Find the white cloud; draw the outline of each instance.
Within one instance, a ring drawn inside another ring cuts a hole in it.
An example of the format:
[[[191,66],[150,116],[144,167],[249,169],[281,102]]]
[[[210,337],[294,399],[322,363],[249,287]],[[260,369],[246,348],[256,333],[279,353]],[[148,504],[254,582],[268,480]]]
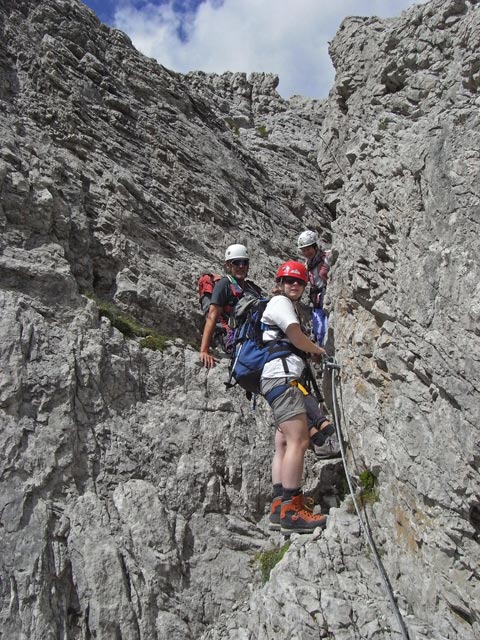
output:
[[[153,2],[140,9],[135,8],[132,0],[125,0],[115,14],[115,25],[127,33],[137,48],[148,56],[154,57],[167,68],[182,72],[197,70],[221,73],[225,71],[262,71],[276,73],[280,78],[279,92],[286,97],[294,93],[315,97],[324,97],[332,85],[334,73],[328,54],[328,41],[332,39],[343,18],[349,15],[376,15],[383,17],[399,15],[403,9],[427,0],[298,0],[224,0],[223,4],[215,0],[206,0],[194,11],[181,15],[174,12],[172,0],[157,6]],[[188,37],[182,39],[178,34],[180,27]]]

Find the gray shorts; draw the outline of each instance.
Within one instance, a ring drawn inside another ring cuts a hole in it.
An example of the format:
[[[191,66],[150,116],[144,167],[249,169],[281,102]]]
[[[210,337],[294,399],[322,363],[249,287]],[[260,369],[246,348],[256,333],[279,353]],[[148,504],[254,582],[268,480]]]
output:
[[[295,386],[291,386],[277,398],[273,402],[271,406],[277,427],[282,423],[300,414],[305,414],[306,411],[303,393]],[[289,382],[286,378],[261,378],[261,393],[265,394],[275,387]]]

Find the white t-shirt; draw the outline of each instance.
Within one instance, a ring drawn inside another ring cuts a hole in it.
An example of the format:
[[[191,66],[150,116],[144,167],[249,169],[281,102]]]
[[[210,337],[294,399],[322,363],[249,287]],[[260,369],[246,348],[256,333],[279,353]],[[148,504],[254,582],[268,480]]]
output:
[[[261,320],[264,324],[274,325],[279,329],[269,329],[263,332],[263,339],[265,342],[276,339],[280,337],[285,341],[290,342],[286,336],[281,334],[279,330],[285,334],[287,328],[292,324],[296,324],[301,325],[292,302],[285,295],[276,295],[268,302]],[[304,370],[305,364],[302,358],[294,353],[285,358],[289,373],[286,374],[281,358],[274,359],[266,364],[262,373],[262,378],[282,378],[295,379],[301,376]]]

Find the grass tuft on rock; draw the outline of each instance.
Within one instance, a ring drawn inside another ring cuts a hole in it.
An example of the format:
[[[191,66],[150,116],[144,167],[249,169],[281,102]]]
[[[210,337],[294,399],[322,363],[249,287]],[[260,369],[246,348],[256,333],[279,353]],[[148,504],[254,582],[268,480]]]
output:
[[[357,501],[359,506],[365,508],[368,504],[373,504],[379,500],[379,492],[377,486],[377,479],[370,470],[366,469],[359,473],[359,484],[360,490],[356,496]],[[349,496],[347,504],[347,513],[355,513],[355,507],[352,498]]]
[[[265,125],[261,125],[257,127],[257,132],[261,138],[267,139],[269,136],[269,132],[266,126]]]
[[[379,493],[376,485],[377,483],[376,478],[370,470],[366,469],[359,474],[359,479],[361,488],[360,493],[358,497],[359,501],[362,506],[366,506],[368,504],[373,504],[379,500]]]
[[[165,349],[167,342],[167,337],[156,334],[152,334],[147,336],[141,340],[140,345],[143,348],[147,348],[156,351],[162,351]]]
[[[259,565],[261,572],[264,585],[269,580],[272,569],[278,564],[285,554],[290,546],[290,542],[287,541],[282,547],[273,549],[256,554],[255,559]]]
[[[97,305],[100,317],[105,317],[109,319],[112,325],[126,337],[131,338],[139,337],[143,338],[140,343],[140,347],[158,351],[163,351],[167,345],[168,338],[159,334],[154,330],[141,324],[131,316],[124,313],[117,307],[113,303],[99,299],[93,294],[87,292],[83,294],[94,301]]]
[[[228,117],[225,121],[232,132],[233,133],[237,136],[239,136],[240,132],[240,130],[234,119]]]

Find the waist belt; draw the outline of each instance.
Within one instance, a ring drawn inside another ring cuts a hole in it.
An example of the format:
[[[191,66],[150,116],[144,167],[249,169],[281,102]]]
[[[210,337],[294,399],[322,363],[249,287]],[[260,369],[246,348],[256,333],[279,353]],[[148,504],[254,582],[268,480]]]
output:
[[[271,407],[273,402],[291,387],[295,386],[299,389],[304,396],[310,395],[305,387],[301,383],[296,380],[291,381],[277,386],[272,389],[263,395]]]

